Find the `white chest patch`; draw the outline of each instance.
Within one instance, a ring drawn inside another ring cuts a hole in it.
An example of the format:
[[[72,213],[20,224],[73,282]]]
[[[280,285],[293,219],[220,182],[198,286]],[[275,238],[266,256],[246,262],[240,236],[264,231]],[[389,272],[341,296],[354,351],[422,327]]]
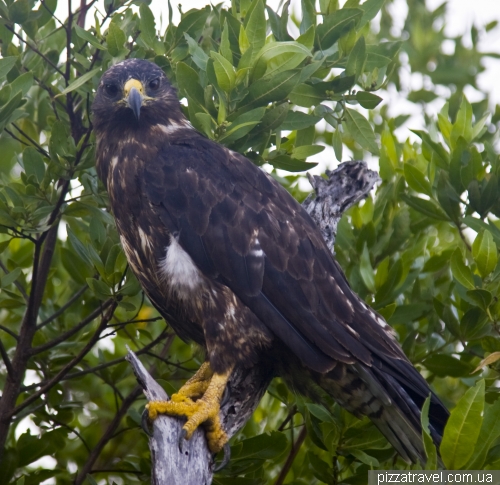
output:
[[[159,262],[159,268],[162,275],[168,282],[171,290],[175,292],[181,298],[187,298],[191,296],[191,292],[197,288],[203,281],[199,270],[189,255],[179,244],[176,239],[172,237],[170,246],[168,246],[165,258]]]

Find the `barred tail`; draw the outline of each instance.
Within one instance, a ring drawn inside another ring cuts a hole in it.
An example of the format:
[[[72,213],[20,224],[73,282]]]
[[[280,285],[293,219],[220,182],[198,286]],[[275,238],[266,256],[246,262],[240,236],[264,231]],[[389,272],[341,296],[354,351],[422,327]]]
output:
[[[407,381],[393,369],[389,369],[382,364],[369,367],[363,364],[339,364],[321,379],[320,386],[350,412],[359,417],[368,416],[407,463],[420,461],[424,465],[426,457],[422,440],[421,417],[420,410],[427,396],[431,394],[431,402],[429,416],[431,437],[439,448],[444,427],[449,414],[446,408],[428,386],[426,382],[409,362],[400,362],[398,371],[405,370],[405,374],[409,373]]]

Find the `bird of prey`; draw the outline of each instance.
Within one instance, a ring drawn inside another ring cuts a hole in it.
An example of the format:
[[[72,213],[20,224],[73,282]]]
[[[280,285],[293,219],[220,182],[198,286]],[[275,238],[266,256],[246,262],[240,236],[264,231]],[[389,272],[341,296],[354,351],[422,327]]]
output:
[[[183,115],[176,91],[159,67],[145,60],[129,59],[114,65],[102,76],[92,108],[97,145],[97,172],[108,191],[121,242],[130,265],[152,303],[182,339],[194,341],[206,349],[206,362],[169,402],[150,402],[147,409],[152,419],[159,413],[187,416],[182,438],[189,439],[196,428],[204,422],[209,448],[216,453],[228,442],[218,415],[225,386],[236,366],[250,366],[263,361],[296,390],[317,400],[319,388],[356,416],[367,415],[406,461],[425,461],[419,411],[430,394],[430,433],[438,445],[449,413],[402,351],[386,322],[354,293],[309,215],[275,180],[242,155],[232,151],[197,132]]]

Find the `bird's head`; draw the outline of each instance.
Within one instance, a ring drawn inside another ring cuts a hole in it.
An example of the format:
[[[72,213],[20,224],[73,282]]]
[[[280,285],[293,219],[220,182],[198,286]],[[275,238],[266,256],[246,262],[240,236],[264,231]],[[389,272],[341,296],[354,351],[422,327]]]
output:
[[[154,63],[139,59],[128,59],[109,68],[102,77],[92,106],[95,130],[103,129],[111,123],[116,127],[125,128],[130,128],[142,126],[168,118],[177,119],[181,114],[176,91],[171,85],[162,70]]]

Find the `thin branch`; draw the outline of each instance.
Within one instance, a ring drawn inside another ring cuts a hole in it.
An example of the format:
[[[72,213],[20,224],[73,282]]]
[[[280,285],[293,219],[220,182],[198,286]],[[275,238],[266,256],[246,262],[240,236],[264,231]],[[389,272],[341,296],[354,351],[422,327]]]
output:
[[[283,431],[287,424],[292,420],[294,416],[297,412],[297,406],[295,405],[293,405],[290,409],[285,419],[281,424],[278,429],[278,431]]]
[[[127,473],[139,475],[143,475],[145,473],[144,472],[136,470],[116,469],[97,469],[89,472],[90,474],[105,473]]]
[[[14,284],[22,295],[24,297],[25,301],[28,301],[29,297],[24,288],[16,279],[14,282]],[[7,275],[10,273],[7,268],[3,263],[4,262],[0,261],[0,267]]]
[[[2,330],[13,337],[16,341],[19,339],[19,336],[14,332],[6,327],[2,325],[0,325],[0,330]]]
[[[35,401],[43,394],[44,394],[54,386],[59,383],[68,372],[79,363],[92,348],[99,339],[99,337],[102,332],[111,318],[118,303],[114,302],[109,309],[107,315],[103,317],[101,322],[96,331],[92,337],[76,357],[63,367],[58,373],[36,392],[30,396],[22,403],[13,409],[7,414],[6,419],[10,418],[15,415]]]
[[[81,377],[85,375],[93,373],[97,375],[99,371],[104,369],[118,364],[126,360],[124,356],[98,365],[87,369],[69,374],[61,379],[61,381],[71,380],[72,379]],[[148,344],[141,349],[136,352],[138,356],[139,355],[147,353],[149,349],[153,347],[160,341],[164,339],[168,332],[166,328],[158,337]],[[43,382],[44,383],[37,383],[22,387],[22,391],[28,391],[36,388],[40,386],[43,386],[47,383]],[[173,338],[174,334],[170,334],[169,337]]]
[[[48,152],[42,147],[33,139],[14,123],[10,124],[23,136],[42,154],[46,157],[50,159],[50,156]]]
[[[113,436],[122,419],[126,414],[130,407],[142,392],[141,386],[136,385],[129,395],[123,400],[120,408],[109,425],[99,441],[90,454],[85,464],[79,472],[75,480],[75,485],[81,485],[84,481],[88,473],[91,473],[92,468],[105,446]]]
[[[51,416],[50,419],[51,422],[62,427],[64,427],[69,430],[77,436],[81,441],[89,453],[91,452],[91,449],[79,431],[78,431],[74,428],[66,424],[55,419]]]
[[[77,300],[85,293],[89,286],[84,286],[73,295],[62,307],[49,317],[38,325],[37,326],[37,330],[42,328],[57,318],[62,314]]]
[[[26,142],[15,135],[9,130],[6,128],[4,128],[4,131],[8,133],[11,137],[22,144],[26,146],[30,146],[29,143]]]
[[[80,10],[77,21],[77,25],[82,28],[84,28],[85,24],[86,15],[88,10],[88,8],[86,4],[86,0],[81,0],[80,5]]]
[[[48,8],[44,0],[41,0],[41,4],[60,25],[64,28],[64,23],[55,16],[55,10],[53,11]]]
[[[19,40],[25,44],[34,52],[42,58],[60,74],[64,77],[64,73],[47,57],[37,49],[37,48],[27,41],[15,31],[16,30],[7,24],[4,24],[5,28],[14,34]]]
[[[107,299],[101,306],[97,308],[78,324],[74,326],[69,330],[61,334],[57,337],[50,341],[40,346],[34,347],[30,350],[30,355],[32,356],[50,349],[55,346],[64,341],[68,339],[90,323],[101,314],[107,308],[114,302],[116,306],[115,300],[111,299]]]
[[[0,354],[7,370],[8,375],[10,379],[13,379],[14,375],[14,370],[12,366],[12,364],[9,358],[1,339],[0,340]]]
[[[307,429],[305,425],[304,425],[297,439],[293,445],[291,450],[283,467],[276,481],[275,480],[275,485],[282,485],[297,455],[300,448],[304,441],[307,434]]]

